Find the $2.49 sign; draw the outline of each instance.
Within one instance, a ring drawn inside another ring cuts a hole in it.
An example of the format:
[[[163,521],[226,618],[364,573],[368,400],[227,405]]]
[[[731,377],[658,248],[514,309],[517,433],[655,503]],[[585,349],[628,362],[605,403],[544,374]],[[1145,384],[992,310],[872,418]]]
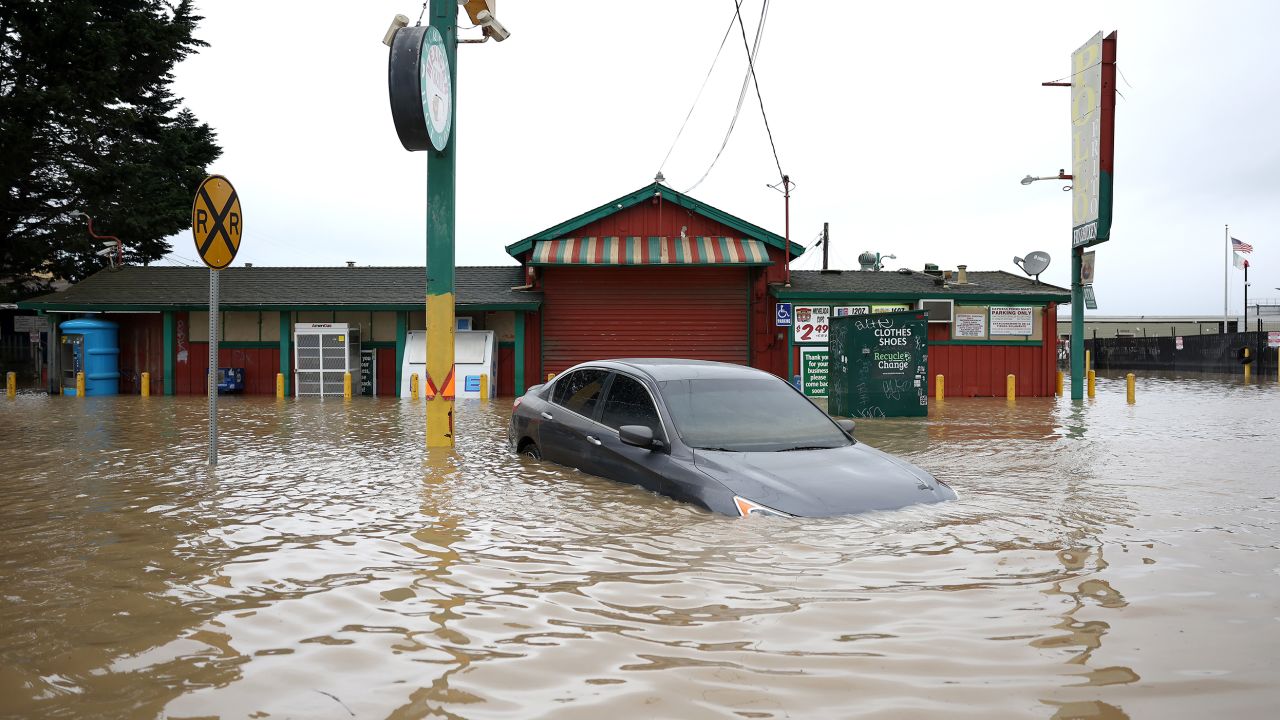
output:
[[[798,305],[794,307],[793,324],[793,333],[794,341],[800,343],[828,343],[828,338],[831,310],[830,306],[808,306]]]

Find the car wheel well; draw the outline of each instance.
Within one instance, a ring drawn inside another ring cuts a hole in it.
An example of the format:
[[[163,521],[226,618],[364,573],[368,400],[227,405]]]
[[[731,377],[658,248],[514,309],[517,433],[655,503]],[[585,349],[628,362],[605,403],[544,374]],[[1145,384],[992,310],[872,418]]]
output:
[[[517,454],[523,454],[530,445],[536,445],[536,443],[530,438],[526,436],[520,439],[516,447]]]

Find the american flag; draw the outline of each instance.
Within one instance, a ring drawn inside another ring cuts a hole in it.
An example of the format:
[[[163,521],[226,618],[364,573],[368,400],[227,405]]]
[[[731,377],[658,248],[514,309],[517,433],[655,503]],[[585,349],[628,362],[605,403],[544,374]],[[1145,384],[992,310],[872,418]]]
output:
[[[1249,244],[1232,237],[1231,240],[1232,247],[1234,251],[1242,253],[1251,253],[1253,249],[1252,245]]]

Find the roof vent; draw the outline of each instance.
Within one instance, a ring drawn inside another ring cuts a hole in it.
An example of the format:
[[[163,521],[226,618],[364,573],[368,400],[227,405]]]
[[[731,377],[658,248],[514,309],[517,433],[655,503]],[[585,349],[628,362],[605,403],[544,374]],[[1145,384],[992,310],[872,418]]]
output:
[[[877,261],[876,253],[868,250],[859,255],[858,260],[860,267],[859,269],[863,271],[868,271],[873,269]]]
[[[941,277],[942,273],[940,270],[938,265],[933,263],[926,263],[924,266],[924,273],[932,275],[936,277]]]
[[[251,262],[245,262],[244,265],[245,268],[251,268],[253,267],[253,263]]]
[[[956,284],[968,284],[967,269],[967,265],[957,265],[957,271]]]
[[[346,264],[348,268],[354,268],[356,265],[356,261],[346,261]]]

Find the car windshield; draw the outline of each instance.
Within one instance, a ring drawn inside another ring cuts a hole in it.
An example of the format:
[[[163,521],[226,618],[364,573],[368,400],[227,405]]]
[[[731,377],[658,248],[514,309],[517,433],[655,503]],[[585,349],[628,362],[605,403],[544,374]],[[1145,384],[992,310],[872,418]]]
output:
[[[781,380],[769,377],[754,378],[702,378],[668,381],[660,384],[660,390],[677,431],[686,444],[694,448],[743,452],[766,452],[850,446],[850,440],[823,412]]]

